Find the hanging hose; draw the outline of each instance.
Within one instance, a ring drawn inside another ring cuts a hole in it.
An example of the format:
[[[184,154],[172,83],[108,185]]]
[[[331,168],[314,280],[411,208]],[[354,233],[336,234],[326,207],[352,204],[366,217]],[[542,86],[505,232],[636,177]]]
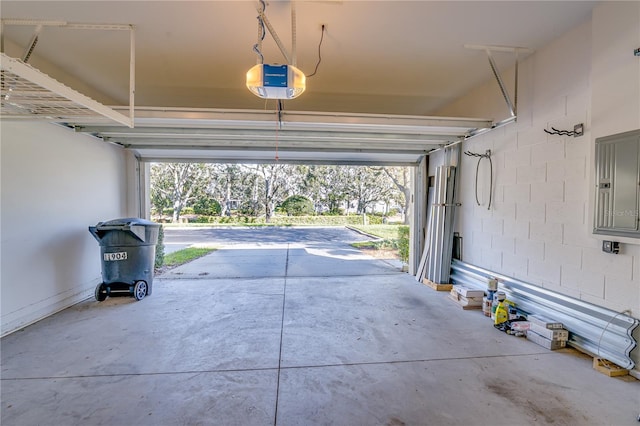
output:
[[[482,159],[486,158],[489,160],[490,172],[489,200],[487,210],[490,210],[492,202],[493,182],[493,171],[491,155],[491,150],[487,150],[485,154],[480,154],[468,151],[463,152],[465,155],[478,158],[476,167],[475,182],[475,196],[477,205],[480,206],[481,204],[479,200],[478,191],[478,184],[479,170]]]

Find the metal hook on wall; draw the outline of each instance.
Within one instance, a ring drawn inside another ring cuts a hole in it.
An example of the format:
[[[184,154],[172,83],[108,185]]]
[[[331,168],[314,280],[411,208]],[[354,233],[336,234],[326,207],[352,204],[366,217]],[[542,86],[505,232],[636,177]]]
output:
[[[573,131],[556,129],[555,127],[551,127],[551,131],[547,129],[543,129],[545,133],[552,135],[568,136],[572,136],[577,137],[584,135],[584,123],[580,123],[575,125]]]
[[[489,200],[487,210],[490,210],[492,202],[493,182],[493,170],[491,156],[491,150],[487,150],[484,154],[475,153],[470,151],[465,151],[464,153],[465,155],[478,158],[476,169],[475,182],[475,194],[477,205],[480,206],[481,204],[479,200],[478,193],[478,183],[479,169],[481,161],[485,158],[489,160],[490,172]]]

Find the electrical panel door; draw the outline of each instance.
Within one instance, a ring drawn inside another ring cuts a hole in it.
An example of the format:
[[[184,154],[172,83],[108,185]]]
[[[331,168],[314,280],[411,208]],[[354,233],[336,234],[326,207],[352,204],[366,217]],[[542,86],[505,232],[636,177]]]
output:
[[[596,185],[594,228],[594,233],[598,234],[640,237],[639,217],[640,166],[640,130],[596,139]]]

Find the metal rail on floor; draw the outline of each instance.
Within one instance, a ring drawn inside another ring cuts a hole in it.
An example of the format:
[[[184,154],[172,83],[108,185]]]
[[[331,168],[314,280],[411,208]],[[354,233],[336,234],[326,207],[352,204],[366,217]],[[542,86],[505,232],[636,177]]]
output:
[[[454,259],[451,268],[451,281],[455,284],[460,284],[479,289],[487,289],[487,278],[496,278],[499,282],[499,290],[504,291],[509,299],[516,303],[518,308],[528,314],[539,314],[563,323],[570,333],[569,345],[595,356],[604,358],[626,369],[634,369],[635,363],[630,357],[630,353],[638,344],[632,336],[633,330],[640,324],[639,320],[624,314],[555,292]]]

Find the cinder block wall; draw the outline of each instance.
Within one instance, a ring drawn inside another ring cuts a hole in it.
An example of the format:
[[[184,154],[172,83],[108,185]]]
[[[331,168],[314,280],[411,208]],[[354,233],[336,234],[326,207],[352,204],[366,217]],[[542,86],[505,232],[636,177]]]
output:
[[[460,200],[462,204],[457,219],[457,229],[464,239],[464,260],[477,265],[617,311],[631,309],[633,316],[640,317],[640,240],[625,240],[620,254],[612,255],[601,252],[601,238],[592,235],[595,138],[640,128],[640,58],[633,57],[633,49],[640,46],[640,2],[604,2],[593,9],[592,18],[528,57],[521,65],[518,122],[493,131],[464,143],[463,149],[480,153],[492,149],[494,180],[492,209],[487,209],[489,189],[488,161],[482,160],[478,182],[478,190],[481,206],[475,205],[475,173],[477,159],[462,155],[460,166]],[[498,120],[509,116],[496,83],[491,81],[441,110],[439,115],[487,117]],[[579,138],[547,135],[542,129],[553,127],[570,130],[578,123],[585,123],[585,135]],[[637,348],[631,356],[640,365],[640,352]],[[513,71],[505,77],[510,88],[513,83]],[[439,152],[430,163],[436,165],[443,156]]]

